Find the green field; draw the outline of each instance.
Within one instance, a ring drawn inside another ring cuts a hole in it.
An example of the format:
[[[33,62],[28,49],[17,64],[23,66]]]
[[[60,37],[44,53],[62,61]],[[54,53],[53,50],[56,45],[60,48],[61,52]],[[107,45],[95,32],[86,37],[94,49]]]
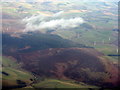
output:
[[[72,81],[68,80],[68,81],[63,80],[51,79],[47,79],[45,80],[40,82],[40,83],[35,84],[31,85],[35,88],[86,88],[86,89],[87,90],[87,88],[98,88],[99,87],[87,85],[83,83],[79,82],[79,84],[78,84],[71,80]]]
[[[33,81],[29,80],[33,78],[32,74],[20,68],[20,64],[19,66],[15,61],[4,56],[3,55],[2,62],[2,67],[3,65],[2,70],[2,71],[1,75],[2,73],[1,77],[2,75],[1,79],[2,77],[3,86],[15,86],[19,85],[19,82],[21,82],[25,84],[33,83],[31,82]]]
[[[0,58],[2,59],[2,63],[3,67],[8,67],[15,68],[19,68],[21,66],[16,62],[17,61],[13,59],[12,61],[11,59],[4,56],[1,56]]]

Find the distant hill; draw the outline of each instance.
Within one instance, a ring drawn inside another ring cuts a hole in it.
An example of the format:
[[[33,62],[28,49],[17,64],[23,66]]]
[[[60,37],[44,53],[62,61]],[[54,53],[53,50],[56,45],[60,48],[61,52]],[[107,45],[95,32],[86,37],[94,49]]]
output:
[[[8,34],[3,34],[2,37],[3,43],[2,41],[3,49],[3,54],[8,54],[12,53],[15,54],[15,52],[21,52],[25,53],[26,52],[30,52],[32,51],[45,49],[52,48],[61,48],[76,47],[87,47],[84,45],[75,43],[72,41],[65,39],[61,38],[60,36],[49,34],[44,34],[37,32],[33,33],[32,31],[32,33],[24,34],[19,37],[13,37]]]

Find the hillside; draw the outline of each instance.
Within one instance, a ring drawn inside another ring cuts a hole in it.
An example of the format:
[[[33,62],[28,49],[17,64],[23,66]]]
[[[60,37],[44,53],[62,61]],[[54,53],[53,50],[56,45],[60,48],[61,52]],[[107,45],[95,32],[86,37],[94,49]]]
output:
[[[40,82],[36,84],[31,85],[35,88],[68,88],[69,86],[70,89],[75,88],[75,89],[80,88],[85,88],[87,89],[85,90],[90,90],[86,88],[97,88],[99,87],[93,86],[92,86],[85,84],[81,82],[77,82],[72,80],[64,80],[50,79],[45,79],[45,80]]]
[[[35,74],[44,77],[42,76],[49,77],[55,77],[61,79],[71,79],[86,83],[100,86],[104,87],[110,87],[118,85],[118,68],[117,63],[114,63],[110,61],[106,58],[103,57],[105,56],[101,53],[100,53],[93,49],[83,48],[57,48],[55,49],[51,48],[49,49],[40,51],[40,50],[34,52],[26,53],[20,53],[15,57],[20,61],[24,63],[23,68]],[[114,68],[114,72],[113,70]]]
[[[76,47],[88,47],[86,46],[81,44],[75,43],[72,41],[65,39],[64,39],[57,35],[51,34],[45,34],[38,32],[30,33],[32,32],[24,34],[23,34],[18,37],[14,37],[9,35],[10,34],[2,34],[2,38],[3,42],[2,41],[3,49],[3,54],[9,55],[14,54],[18,53],[16,52],[21,52],[26,53],[24,52],[29,52],[37,50],[41,50],[51,48],[61,48]]]
[[[97,88],[96,86],[88,85],[81,82],[77,82],[73,80],[65,80],[49,79],[42,79],[41,77],[37,77],[37,78],[27,71],[21,68],[21,65],[23,65],[19,63],[18,65],[18,62],[16,62],[15,58],[14,58],[10,56],[3,56],[2,59],[2,73],[1,71],[2,77],[2,84],[3,89],[21,89],[19,90],[29,88],[33,89],[40,88],[55,88],[53,87],[58,88],[69,88],[67,87],[72,88]]]
[[[26,86],[33,82],[33,75],[27,71],[26,71],[22,69],[21,70],[21,65],[18,64],[15,60],[15,59],[9,56],[10,57],[6,56],[3,56],[2,59],[2,72],[1,70],[2,78],[2,85],[3,89],[21,88]]]

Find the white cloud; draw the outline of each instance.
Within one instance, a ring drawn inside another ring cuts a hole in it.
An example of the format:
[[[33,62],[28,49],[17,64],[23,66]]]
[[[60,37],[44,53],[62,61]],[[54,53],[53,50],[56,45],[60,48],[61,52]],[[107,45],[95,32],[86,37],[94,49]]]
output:
[[[53,15],[53,17],[57,17],[63,14],[64,12],[65,11],[61,11]]]
[[[83,23],[84,23],[84,21],[81,17],[71,18],[66,19],[62,18],[58,19],[55,17],[59,17],[62,13],[63,15],[64,11],[60,11],[62,12],[59,12],[53,15],[54,16],[48,16],[50,17],[46,16],[39,15],[35,16],[35,15],[31,17],[27,18],[26,18],[22,21],[26,22],[26,27],[25,31],[27,32],[28,31],[32,31],[46,29],[64,29],[76,27]]]

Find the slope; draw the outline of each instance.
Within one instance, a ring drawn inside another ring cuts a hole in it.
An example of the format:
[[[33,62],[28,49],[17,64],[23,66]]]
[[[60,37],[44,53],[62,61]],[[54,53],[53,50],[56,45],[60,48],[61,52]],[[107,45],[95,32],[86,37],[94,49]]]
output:
[[[22,62],[24,63],[23,68],[33,73],[42,77],[52,77],[60,79],[71,79],[82,82],[99,86],[108,87],[118,86],[118,64],[116,63],[111,62],[111,61],[104,57],[104,54],[100,53],[93,49],[87,48],[50,48],[50,49],[34,51],[35,52],[23,53],[19,53],[17,57],[16,58]]]
[[[2,76],[1,74],[2,78],[1,76],[2,80],[2,85],[3,89],[7,88],[5,89],[19,88],[24,87],[33,82],[33,78],[32,74],[27,71],[26,71],[22,69],[21,70],[21,65],[18,64],[15,60],[16,59],[7,56],[3,56],[2,59],[3,63],[2,61],[2,71],[1,72]]]

